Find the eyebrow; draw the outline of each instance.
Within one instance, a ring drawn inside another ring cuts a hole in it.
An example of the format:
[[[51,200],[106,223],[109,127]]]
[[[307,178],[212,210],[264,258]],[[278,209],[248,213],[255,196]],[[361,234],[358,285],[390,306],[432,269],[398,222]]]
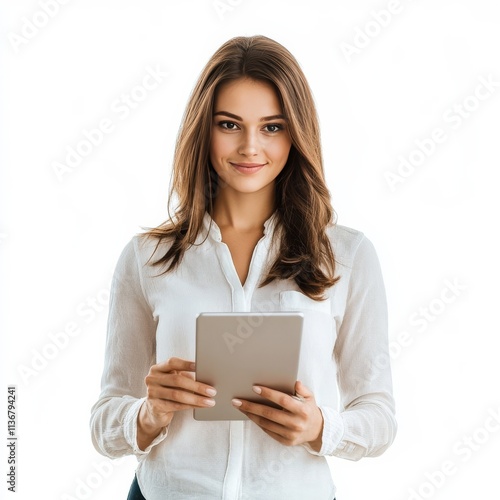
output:
[[[213,116],[224,115],[232,118],[236,120],[243,121],[243,118],[239,116],[229,112],[223,111],[219,111],[213,114]],[[259,121],[261,122],[280,119],[284,119],[285,121],[285,116],[282,114],[277,114],[275,115],[268,116],[266,117],[262,117]]]

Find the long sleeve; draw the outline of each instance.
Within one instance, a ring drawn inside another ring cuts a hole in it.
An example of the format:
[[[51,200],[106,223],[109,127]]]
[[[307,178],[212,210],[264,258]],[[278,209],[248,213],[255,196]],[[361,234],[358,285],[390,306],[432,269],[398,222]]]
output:
[[[351,460],[358,460],[367,456],[373,457],[382,454],[392,443],[398,430],[395,418],[395,405],[392,392],[392,381],[388,343],[388,320],[386,294],[378,257],[370,240],[363,235],[353,259],[349,282],[345,312],[338,334],[334,350],[334,354],[338,367],[337,376],[341,406],[340,410],[329,407],[320,407],[324,418],[323,443],[318,455],[331,455]]]
[[[155,360],[155,338],[157,325],[145,296],[141,280],[141,272],[138,254],[138,237],[134,236],[124,248],[118,260],[113,276],[111,285],[104,367],[101,383],[101,394],[92,408],[90,424],[93,444],[98,452],[112,458],[133,454],[137,456],[148,453],[151,448],[166,437],[166,429],[161,433],[145,451],[140,450],[137,445],[137,415],[146,395],[144,379]]]
[[[164,255],[169,245],[163,243],[155,252],[155,241],[134,236],[119,257],[112,281],[102,391],[92,410],[91,425],[93,442],[99,452],[112,458],[132,454],[138,458],[136,475],[143,494],[149,500],[207,498],[274,500],[278,499],[331,498],[335,497],[335,486],[326,457],[333,455],[353,460],[382,453],[393,441],[396,430],[388,349],[386,298],[377,256],[371,243],[356,229],[334,225],[327,232],[334,249],[340,280],[329,292],[326,301],[316,301],[301,292],[293,281],[276,280],[264,287],[259,287],[259,280],[278,248],[272,245],[276,219],[269,218],[263,240],[256,245],[245,286],[241,285],[229,248],[221,239],[220,229],[207,212],[195,244],[187,248],[179,269],[162,275],[147,264],[149,257]],[[304,319],[298,378],[313,392],[324,417],[321,450],[285,447],[250,421],[196,421],[191,410],[177,412],[168,428],[143,452],[137,448],[137,415],[146,395],[145,377],[154,363],[172,356],[195,360],[196,346],[196,317],[202,311],[225,312],[269,311],[270,307],[278,311],[302,311]]]

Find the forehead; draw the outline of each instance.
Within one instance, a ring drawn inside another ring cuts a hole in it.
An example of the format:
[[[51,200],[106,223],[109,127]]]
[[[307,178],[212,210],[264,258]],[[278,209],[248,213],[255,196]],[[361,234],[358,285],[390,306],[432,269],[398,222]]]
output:
[[[244,118],[246,114],[249,118],[255,116],[259,118],[266,115],[277,114],[282,112],[277,92],[272,84],[264,81],[241,78],[243,79],[234,80],[221,84],[216,93],[214,106],[214,112],[223,111],[228,111],[239,115]]]

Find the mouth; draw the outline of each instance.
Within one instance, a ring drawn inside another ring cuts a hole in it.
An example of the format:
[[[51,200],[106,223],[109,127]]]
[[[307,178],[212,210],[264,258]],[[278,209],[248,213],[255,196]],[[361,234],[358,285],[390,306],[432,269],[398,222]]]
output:
[[[237,163],[229,162],[234,168],[240,172],[245,173],[254,173],[258,171],[266,165],[267,164],[251,163]]]

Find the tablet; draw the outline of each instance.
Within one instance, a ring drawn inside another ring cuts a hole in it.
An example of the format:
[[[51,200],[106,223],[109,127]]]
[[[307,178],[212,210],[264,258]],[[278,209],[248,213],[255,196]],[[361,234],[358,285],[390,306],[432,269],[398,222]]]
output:
[[[200,313],[196,320],[196,380],[213,386],[217,390],[215,407],[194,409],[194,419],[199,420],[249,420],[244,414],[232,406],[231,401],[234,397],[279,407],[253,392],[252,385],[262,385],[293,395],[298,372],[303,320],[303,312],[286,312]]]

